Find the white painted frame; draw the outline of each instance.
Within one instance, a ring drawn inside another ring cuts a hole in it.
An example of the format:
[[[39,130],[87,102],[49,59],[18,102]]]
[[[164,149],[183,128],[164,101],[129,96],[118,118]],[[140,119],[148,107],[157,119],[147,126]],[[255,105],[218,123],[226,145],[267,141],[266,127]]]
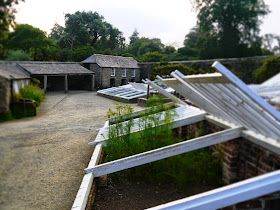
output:
[[[112,68],[111,71],[111,75],[109,76],[116,76],[116,68]]]
[[[261,100],[249,91],[234,75],[228,74],[228,70],[216,63],[214,67],[221,70],[222,75],[226,75],[226,79],[223,79],[220,74],[212,75],[209,79],[206,75],[202,76],[193,76],[189,77],[190,81],[196,83],[195,85],[187,83],[179,72],[173,72],[172,75],[176,78],[175,83],[181,82],[175,85],[173,80],[166,82],[174,85],[177,89],[179,93],[185,94],[186,89],[192,100],[196,101],[200,105],[214,114],[214,115],[203,116],[206,120],[227,129],[222,131],[211,134],[150,151],[102,164],[97,166],[103,144],[99,142],[94,151],[92,159],[89,165],[85,170],[86,174],[84,178],[81,186],[74,203],[72,209],[85,209],[87,199],[94,177],[112,173],[133,167],[141,165],[177,155],[237,138],[241,136],[249,140],[271,147],[274,152],[280,155],[280,145],[279,141],[269,138],[250,130],[246,130],[241,126],[237,126],[236,121],[232,120],[226,113],[227,110],[222,107],[217,100],[213,99],[214,94],[220,89],[222,90],[221,94],[232,103],[238,105],[238,98],[228,99],[225,93],[229,91],[234,91],[235,89],[226,85],[229,81],[234,85],[238,87],[257,103],[273,117],[267,118],[267,122],[274,122],[272,119],[280,121],[277,113],[264,103],[258,101]],[[152,208],[155,209],[215,209],[224,207],[254,198],[260,196],[275,192],[280,190],[280,171],[277,171],[244,181],[238,183],[183,199]],[[237,122],[245,120],[238,116],[236,111],[233,116],[237,118]],[[218,112],[214,109],[223,110],[222,115],[215,115]],[[103,129],[108,126],[109,120],[104,125]],[[204,85],[206,79],[210,84]],[[208,92],[212,97],[204,95]],[[210,88],[210,92],[205,91]],[[191,117],[186,119],[188,122]],[[211,104],[204,104],[203,102]],[[225,86],[219,86],[222,84]],[[235,97],[239,91],[237,91]]]
[[[121,74],[122,72],[122,77],[126,77],[126,68],[122,69],[122,70]]]
[[[150,210],[180,210],[186,209],[190,210],[213,209],[219,209],[245,201],[276,192],[280,190],[280,170],[272,172],[256,177],[252,178],[229,185],[203,193],[161,205],[148,209]]]

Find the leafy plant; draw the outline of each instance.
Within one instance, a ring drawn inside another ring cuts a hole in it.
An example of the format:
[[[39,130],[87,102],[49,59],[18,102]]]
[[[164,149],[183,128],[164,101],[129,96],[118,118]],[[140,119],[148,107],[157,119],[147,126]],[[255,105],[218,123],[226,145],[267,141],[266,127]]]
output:
[[[279,67],[280,69],[280,58],[279,56],[275,56],[264,60],[264,62],[262,66],[253,72],[253,75],[257,81],[257,82],[261,83],[265,81],[275,75],[280,72]]]
[[[33,85],[29,85],[20,90],[21,93],[21,96],[24,98],[31,99],[35,101],[36,102],[36,106],[40,106],[39,105],[42,101],[45,95],[44,91],[38,87]]]
[[[172,128],[173,126],[172,122],[175,115],[174,109],[170,109],[164,112],[164,115],[161,111],[165,109],[163,105],[159,105],[159,106],[147,109],[142,113],[138,121],[133,120],[133,117],[127,117],[120,116],[120,113],[127,114],[124,106],[117,106],[117,111],[109,110],[107,116],[119,116],[117,123],[118,122],[124,122],[110,125],[109,130],[109,140],[106,141],[106,146],[104,150],[107,155],[104,162],[107,162],[152,150],[196,137],[198,137],[194,133],[182,138],[177,138]],[[208,150],[206,148],[165,159],[143,165],[109,175],[113,178],[119,178],[119,176],[124,176],[132,180],[141,179],[146,181],[167,182],[173,182],[177,184],[179,189],[186,190],[187,183],[194,184],[213,183],[220,184],[221,178],[220,157],[215,154],[210,154]],[[138,126],[141,131],[134,133],[132,131],[132,126]],[[200,124],[199,134],[204,134],[203,123]]]
[[[40,80],[36,79],[37,78],[32,78],[32,82],[35,84],[40,84],[41,83]]]
[[[12,50],[8,51],[8,54],[6,60],[9,61],[30,61],[32,60],[31,56],[27,53],[21,50]]]

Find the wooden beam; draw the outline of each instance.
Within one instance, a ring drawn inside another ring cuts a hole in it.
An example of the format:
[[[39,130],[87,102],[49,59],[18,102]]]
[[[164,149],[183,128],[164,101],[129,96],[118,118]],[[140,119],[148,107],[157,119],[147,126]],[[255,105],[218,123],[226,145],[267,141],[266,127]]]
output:
[[[155,83],[148,79],[147,78],[145,82],[150,85],[154,88],[160,93],[167,97],[168,98],[172,100],[174,100],[185,106],[188,106],[188,104],[183,101],[172,94],[168,92],[161,87]]]
[[[226,207],[231,205],[249,200],[265,195],[276,192],[280,190],[280,170],[272,172],[266,174],[242,181],[216,189],[203,193],[175,201],[154,207],[149,209],[150,210],[160,209],[169,210],[186,209],[190,210],[207,209],[218,209]]]
[[[269,104],[266,102],[258,95],[248,87],[247,86],[247,85],[238,78],[225,67],[220,63],[217,61],[211,66],[213,67],[219,71],[222,74],[235,85],[241,89],[244,93],[254,101],[259,104],[262,108],[272,115],[273,117],[279,121],[280,121],[280,113]]]
[[[86,206],[88,198],[91,188],[94,179],[94,175],[92,174],[85,174],[74,202],[72,206],[72,210],[84,210]],[[98,162],[99,162],[102,150],[102,144],[98,144],[95,148],[90,162],[88,166],[88,167],[92,167],[98,164]]]
[[[237,127],[230,129],[211,134],[175,144],[161,148],[135,155],[117,160],[106,163],[89,168],[86,168],[85,171],[87,173],[92,173],[96,176],[101,176],[137,166],[152,162],[170,157],[181,154],[198,149],[213,145],[240,137],[242,128],[240,127]]]
[[[69,76],[65,75],[65,88],[64,92],[67,93],[68,91],[68,77]]]
[[[47,89],[47,75],[44,75],[44,86],[43,89],[45,93]]]

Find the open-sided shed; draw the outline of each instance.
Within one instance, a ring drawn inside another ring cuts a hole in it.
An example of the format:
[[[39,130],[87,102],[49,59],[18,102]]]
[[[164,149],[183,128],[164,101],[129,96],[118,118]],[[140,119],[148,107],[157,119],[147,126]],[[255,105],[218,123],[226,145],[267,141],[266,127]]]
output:
[[[162,81],[188,99],[200,109],[187,105],[178,108],[178,113],[189,113],[181,115],[182,125],[187,125],[204,120],[208,121],[225,129],[225,130],[171,145],[102,164],[97,166],[103,146],[106,146],[106,134],[109,124],[108,120],[100,131],[99,137],[103,136],[104,139],[97,138],[95,142],[96,146],[90,162],[88,166],[85,170],[86,174],[84,178],[74,203],[72,209],[84,209],[92,182],[95,177],[101,176],[166,158],[198,149],[235,139],[241,137],[256,144],[261,146],[274,153],[280,156],[280,113],[267,103],[222,65],[218,62],[214,62],[213,66],[219,73],[200,75],[183,76],[178,70],[170,74],[175,78],[169,79],[162,79]],[[221,208],[264,195],[272,193],[280,190],[280,170],[269,173],[204,193],[156,207],[153,209],[216,209]],[[140,126],[133,131],[135,132],[140,131]]]
[[[18,62],[19,66],[25,71],[29,73],[33,78],[38,78],[41,82],[41,88],[46,91],[63,91],[67,92],[69,90],[93,90],[94,86],[95,86],[94,81],[95,81],[94,77],[94,73],[83,67],[79,63],[63,62]]]

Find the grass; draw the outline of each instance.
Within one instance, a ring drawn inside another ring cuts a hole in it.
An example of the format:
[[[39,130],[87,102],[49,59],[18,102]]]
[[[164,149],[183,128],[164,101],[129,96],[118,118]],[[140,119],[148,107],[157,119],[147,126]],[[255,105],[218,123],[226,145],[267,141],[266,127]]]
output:
[[[133,117],[124,119],[122,114],[131,114],[133,110],[127,105],[125,106],[117,105],[116,110],[109,110],[108,115],[109,116],[119,117],[119,122],[125,121],[125,123],[118,123],[109,126],[109,140],[106,142],[107,146],[103,149],[107,155],[104,162],[107,162],[159,148],[176,143],[191,139],[198,136],[192,134],[184,138],[177,138],[176,134],[172,128],[172,120],[174,119],[175,113],[173,109],[167,110],[163,116],[156,112],[158,114],[149,114],[149,110],[146,110],[139,119],[138,126],[144,130],[136,133],[131,133],[131,129],[134,124]],[[220,162],[222,157],[218,156],[216,153],[210,154],[208,149],[204,148],[151,163],[125,170],[111,175],[111,177],[119,177],[119,175],[125,176],[130,179],[135,180],[141,179],[146,181],[167,182],[175,182],[180,190],[186,190],[187,183],[192,184],[203,184],[207,183],[216,184],[221,184],[221,171]],[[159,105],[158,111],[162,111],[162,105]],[[164,125],[159,126],[162,119],[164,121]],[[200,133],[205,132],[201,128]],[[156,98],[156,104],[158,104],[158,100]],[[151,110],[155,111],[155,109],[149,109]]]

